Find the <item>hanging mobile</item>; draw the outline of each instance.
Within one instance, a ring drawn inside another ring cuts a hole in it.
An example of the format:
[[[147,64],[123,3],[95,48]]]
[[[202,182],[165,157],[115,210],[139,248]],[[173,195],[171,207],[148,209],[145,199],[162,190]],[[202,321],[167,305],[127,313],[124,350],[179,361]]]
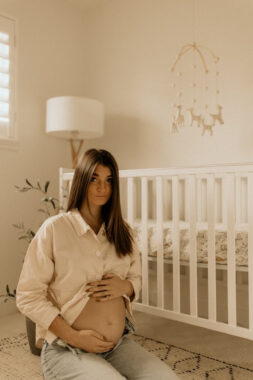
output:
[[[218,124],[224,124],[222,112],[223,107],[220,104],[218,98],[220,94],[219,85],[218,81],[220,74],[218,67],[219,58],[206,46],[195,43],[194,26],[193,24],[193,43],[185,44],[180,50],[175,59],[175,61],[170,70],[172,78],[172,88],[173,96],[177,103],[172,103],[171,116],[171,132],[178,132],[182,127],[186,126],[186,113],[187,111],[191,120],[188,125],[202,127],[202,136],[208,131],[213,136],[213,128]],[[190,67],[186,67],[184,58],[192,52],[194,61]],[[195,22],[195,0],[193,4],[194,12],[194,24]],[[215,104],[211,102],[215,97]],[[212,87],[215,82],[215,88]],[[191,83],[190,86],[186,83]]]

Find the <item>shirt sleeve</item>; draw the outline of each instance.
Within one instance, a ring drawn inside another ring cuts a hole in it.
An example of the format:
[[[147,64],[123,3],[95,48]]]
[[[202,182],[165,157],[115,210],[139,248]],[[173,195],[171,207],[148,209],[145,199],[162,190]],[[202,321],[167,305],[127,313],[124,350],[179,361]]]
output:
[[[130,268],[126,277],[126,279],[130,281],[132,283],[134,291],[134,294],[130,297],[130,301],[132,302],[136,300],[138,300],[140,291],[141,289],[141,263],[140,252],[137,244],[135,240],[133,240],[133,251],[131,257],[131,261]]]
[[[54,274],[53,245],[53,235],[52,224],[46,221],[40,228],[30,244],[27,251],[18,283],[16,297],[16,303],[19,310],[34,322],[47,329],[55,318],[60,313],[59,309],[50,302],[47,294],[48,286]]]

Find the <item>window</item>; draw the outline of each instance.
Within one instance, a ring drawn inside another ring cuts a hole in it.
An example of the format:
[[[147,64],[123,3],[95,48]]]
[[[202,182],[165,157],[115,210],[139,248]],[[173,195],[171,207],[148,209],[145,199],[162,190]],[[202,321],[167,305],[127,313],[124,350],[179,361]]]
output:
[[[14,142],[16,138],[15,117],[15,69],[14,65],[15,61],[15,21],[7,17],[0,15],[0,146],[8,143]]]

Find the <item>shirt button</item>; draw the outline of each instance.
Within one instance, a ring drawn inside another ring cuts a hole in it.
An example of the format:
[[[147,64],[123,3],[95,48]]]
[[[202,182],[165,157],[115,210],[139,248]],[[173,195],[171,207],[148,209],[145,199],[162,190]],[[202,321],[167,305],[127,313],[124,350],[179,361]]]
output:
[[[96,255],[99,257],[101,254],[101,252],[100,251],[96,251]]]

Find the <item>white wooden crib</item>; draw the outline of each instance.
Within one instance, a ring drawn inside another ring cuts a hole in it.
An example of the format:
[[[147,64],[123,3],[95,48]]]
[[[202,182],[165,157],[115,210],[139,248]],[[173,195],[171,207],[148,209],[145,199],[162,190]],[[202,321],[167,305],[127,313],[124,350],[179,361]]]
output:
[[[136,233],[142,258],[142,293],[140,301],[134,303],[134,309],[249,339],[253,339],[253,190],[253,164],[237,164],[231,165],[183,168],[120,170],[121,192],[121,199],[123,214]],[[60,168],[60,203],[61,211],[65,209],[73,175],[73,170]],[[217,254],[220,245],[222,255]],[[203,247],[206,243],[206,256]],[[240,256],[243,250],[243,258]]]

